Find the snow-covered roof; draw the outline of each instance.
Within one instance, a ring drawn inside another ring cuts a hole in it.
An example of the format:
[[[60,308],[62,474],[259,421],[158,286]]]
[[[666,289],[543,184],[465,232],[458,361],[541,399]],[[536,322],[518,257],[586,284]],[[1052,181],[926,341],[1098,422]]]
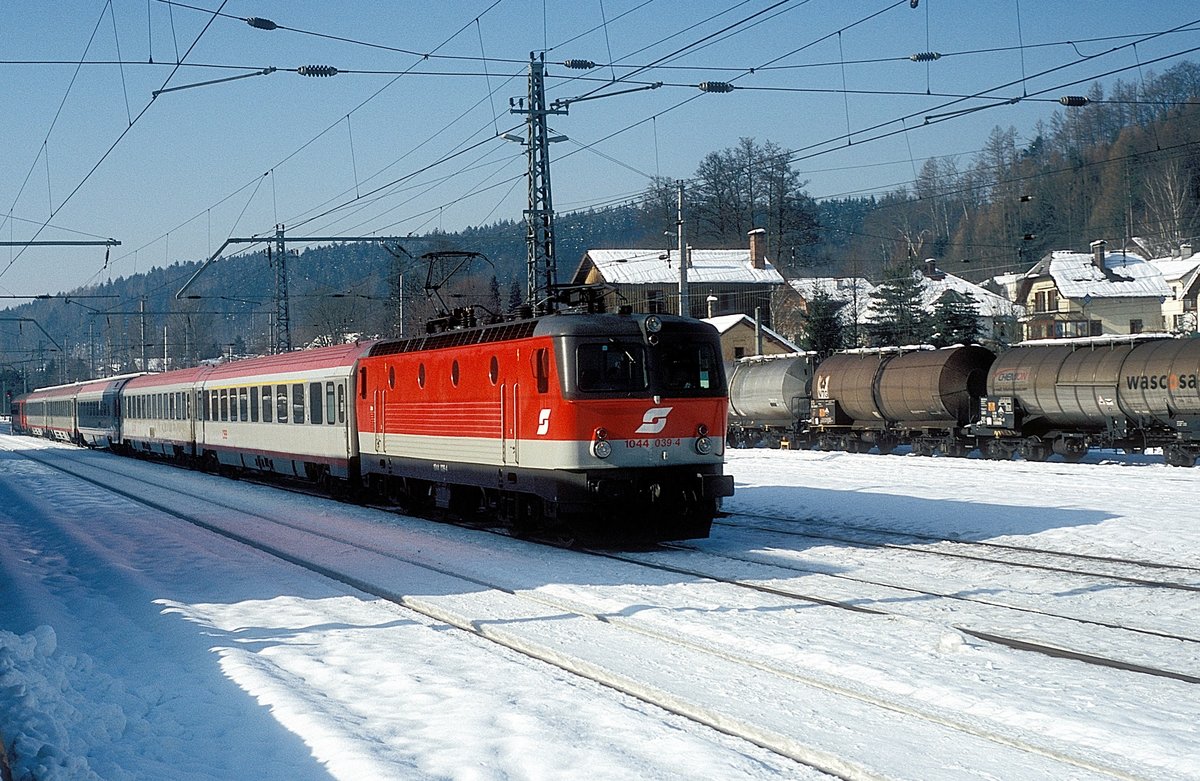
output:
[[[589,258],[607,282],[617,284],[667,284],[679,282],[679,255],[677,250],[643,249],[590,249],[584,259]],[[784,284],[784,279],[769,261],[765,261],[765,268],[759,269],[751,267],[749,249],[721,250],[692,249],[691,264],[688,269],[688,282],[696,283]]]
[[[1180,281],[1193,274],[1200,266],[1200,252],[1184,258],[1175,257],[1157,258],[1150,261],[1159,271],[1166,281]]]
[[[832,277],[805,277],[787,280],[789,285],[806,301],[811,299],[819,293],[824,293],[834,300],[848,304],[839,311],[839,320],[845,323],[855,322],[853,307],[857,298],[858,319],[860,323],[868,311],[869,305],[875,286],[865,278],[859,277],[836,278]]]
[[[723,335],[740,323],[744,321],[753,329],[754,319],[744,314],[730,314],[703,319],[704,321],[712,325]],[[762,330],[768,336],[795,352],[803,351],[798,345],[772,329],[764,326]]]
[[[930,310],[947,290],[953,290],[962,294],[969,294],[975,301],[978,314],[983,317],[998,317],[1017,316],[1023,313],[1024,308],[1004,297],[996,294],[966,280],[945,272],[940,279],[926,277],[923,281],[922,302]]]
[[[1113,298],[1144,297],[1157,298],[1171,296],[1171,291],[1158,267],[1135,254],[1118,252],[1106,253],[1104,263],[1108,273],[1103,272],[1093,264],[1093,254],[1067,251],[1054,251],[1032,268],[1025,277],[1032,278],[1048,273],[1054,280],[1060,294],[1067,298]]]

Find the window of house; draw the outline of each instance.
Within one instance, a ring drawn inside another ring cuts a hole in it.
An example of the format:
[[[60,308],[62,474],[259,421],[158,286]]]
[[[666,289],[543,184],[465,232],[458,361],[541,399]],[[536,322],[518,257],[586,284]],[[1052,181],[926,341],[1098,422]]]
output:
[[[660,314],[664,312],[664,308],[663,291],[654,289],[647,290],[647,312],[651,313]]]
[[[1090,336],[1099,336],[1103,334],[1102,323],[1098,320],[1090,320]]]
[[[1143,321],[1140,319],[1131,319],[1129,322],[1129,334],[1139,334],[1143,332]]]

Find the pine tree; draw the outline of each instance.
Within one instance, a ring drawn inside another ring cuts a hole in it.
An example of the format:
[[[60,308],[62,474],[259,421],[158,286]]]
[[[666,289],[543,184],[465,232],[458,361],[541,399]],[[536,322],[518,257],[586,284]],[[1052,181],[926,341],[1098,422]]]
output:
[[[926,343],[932,334],[932,324],[930,316],[924,309],[922,299],[923,286],[920,274],[909,265],[903,265],[896,276],[879,284],[872,296],[872,313],[867,327],[870,343],[874,346],[897,346]]]
[[[802,315],[803,334],[801,345],[804,349],[815,352],[824,357],[846,346],[845,339],[844,326],[839,316],[842,309],[848,304],[844,301],[838,301],[823,290],[817,290],[807,303],[807,309]]]
[[[933,343],[938,346],[946,346],[954,344],[966,344],[977,342],[982,335],[977,302],[970,292],[960,292],[949,288],[939,298],[934,307],[933,318],[934,333],[932,339]]]

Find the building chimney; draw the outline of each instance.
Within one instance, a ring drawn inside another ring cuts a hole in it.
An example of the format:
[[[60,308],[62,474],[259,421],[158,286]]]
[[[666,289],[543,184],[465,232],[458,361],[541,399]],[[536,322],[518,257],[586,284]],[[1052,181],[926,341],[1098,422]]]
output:
[[[759,228],[749,231],[749,242],[750,264],[752,268],[759,269],[765,269],[766,265],[766,230]]]
[[[1105,259],[1107,242],[1104,240],[1097,240],[1090,244],[1092,252],[1092,262],[1094,266],[1102,272],[1106,271]]]
[[[1190,258],[1193,253],[1193,245],[1191,241],[1181,243],[1180,250],[1180,254],[1183,259]]]
[[[929,258],[924,261],[924,273],[927,278],[936,278],[937,273],[936,264],[936,260],[932,258]]]

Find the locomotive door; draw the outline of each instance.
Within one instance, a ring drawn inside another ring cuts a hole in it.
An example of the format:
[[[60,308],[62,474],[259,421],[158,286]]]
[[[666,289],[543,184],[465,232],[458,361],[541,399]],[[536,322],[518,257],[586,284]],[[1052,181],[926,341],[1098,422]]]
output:
[[[508,384],[500,385],[501,401],[501,427],[502,463],[509,465],[516,465],[519,461],[519,445],[518,406],[519,384],[513,383],[510,394]]]
[[[373,406],[373,421],[375,452],[386,452],[386,435],[384,422],[385,416],[385,391],[378,389],[374,391]]]

